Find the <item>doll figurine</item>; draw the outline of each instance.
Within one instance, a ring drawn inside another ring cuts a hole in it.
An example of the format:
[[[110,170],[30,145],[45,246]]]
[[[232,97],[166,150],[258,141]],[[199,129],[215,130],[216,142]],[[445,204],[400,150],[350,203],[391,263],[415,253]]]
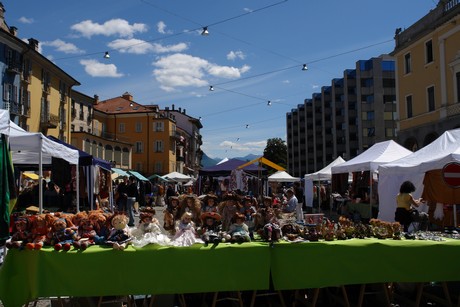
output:
[[[110,230],[107,219],[107,216],[110,216],[110,214],[105,213],[100,210],[94,210],[90,212],[88,216],[93,228],[95,232],[94,239],[94,243],[99,245],[105,243],[107,237],[109,236]]]
[[[254,239],[253,233],[254,233],[255,226],[256,206],[256,199],[249,196],[246,196],[243,201],[243,205],[241,209],[240,208],[240,213],[244,214],[245,218],[245,223],[248,227],[250,239]]]
[[[265,211],[265,219],[266,223],[263,228],[263,229],[260,233],[261,237],[267,241],[271,242],[275,242],[279,240],[282,236],[282,234],[280,224],[274,213],[273,209],[269,209]]]
[[[241,206],[238,200],[238,196],[236,194],[230,193],[225,196],[223,201],[219,204],[219,213],[221,214],[222,218],[222,227],[224,231],[228,231],[230,226],[232,222],[232,219],[236,213],[240,210]]]
[[[180,207],[179,212],[179,216],[181,216],[186,212],[188,212],[192,214],[192,220],[196,226],[201,224],[200,216],[201,214],[201,203],[197,196],[193,194],[187,194],[182,201]]]
[[[106,244],[112,245],[113,249],[120,250],[124,250],[131,239],[130,232],[128,225],[128,217],[124,214],[118,214],[114,215],[111,221],[112,228],[106,242]]]
[[[76,239],[73,243],[73,246],[77,249],[86,250],[89,245],[91,245],[95,244],[96,231],[94,229],[93,225],[90,220],[89,217],[86,217],[81,219],[80,224],[77,231]]]
[[[220,222],[221,216],[216,212],[204,212],[201,214],[202,226],[200,229],[201,235],[201,239],[207,244],[210,242],[214,244],[219,244],[217,243],[224,242],[230,239],[230,235],[227,234],[222,231],[222,227]]]
[[[62,249],[67,252],[70,248],[77,236],[75,231],[72,228],[68,227],[66,220],[63,218],[59,218],[53,221],[52,227],[52,231],[48,235],[49,241],[51,245],[54,245],[54,250],[58,251]]]
[[[251,241],[249,234],[249,230],[247,225],[245,223],[245,217],[244,215],[240,213],[236,213],[233,219],[233,223],[230,227],[228,233],[231,237],[230,241],[235,242],[241,243],[243,242],[247,242]]]
[[[10,249],[13,248],[23,249],[26,244],[30,241],[31,237],[31,233],[29,229],[29,222],[27,218],[28,217],[19,217],[15,222],[14,224],[13,233],[10,240],[6,242],[6,247]]]
[[[164,233],[163,235],[158,219],[154,218],[155,212],[154,208],[148,207],[143,209],[140,215],[139,225],[131,231],[133,239],[132,242],[133,246],[139,248],[144,246],[148,244],[155,243],[162,245],[166,245],[170,240]]]
[[[164,223],[163,227],[166,231],[170,232],[171,236],[175,234],[175,224],[176,218],[179,213],[179,200],[177,196],[170,196],[168,200],[167,208],[164,212]]]
[[[51,230],[50,226],[50,217],[46,214],[40,214],[33,217],[31,224],[31,237],[30,242],[26,244],[26,249],[32,250],[33,249],[38,250],[42,248],[47,239],[48,234]]]
[[[216,212],[218,211],[217,204],[217,197],[215,194],[209,193],[211,194],[207,194],[203,200],[202,212]]]
[[[198,239],[195,229],[195,225],[192,219],[192,213],[186,211],[182,216],[180,220],[176,222],[176,228],[175,226],[176,231],[174,236],[171,242],[171,245],[176,246],[190,246],[196,243],[203,243],[202,239]]]

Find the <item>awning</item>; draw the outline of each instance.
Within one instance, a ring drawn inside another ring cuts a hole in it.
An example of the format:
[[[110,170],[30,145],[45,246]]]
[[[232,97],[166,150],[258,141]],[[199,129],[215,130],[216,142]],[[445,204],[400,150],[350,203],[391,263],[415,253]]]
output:
[[[148,179],[141,174],[135,171],[131,170],[127,172],[130,172],[128,173],[140,180],[145,181],[149,181],[149,179]]]
[[[129,177],[130,175],[130,174],[123,170],[118,168],[111,168],[111,172],[112,171],[120,176],[124,176]]]
[[[39,176],[37,174],[28,172],[23,172],[23,175],[33,180],[38,180],[39,178]]]
[[[163,178],[159,175],[155,174],[152,175],[147,178],[150,180],[158,179],[164,181],[168,181],[168,180]]]

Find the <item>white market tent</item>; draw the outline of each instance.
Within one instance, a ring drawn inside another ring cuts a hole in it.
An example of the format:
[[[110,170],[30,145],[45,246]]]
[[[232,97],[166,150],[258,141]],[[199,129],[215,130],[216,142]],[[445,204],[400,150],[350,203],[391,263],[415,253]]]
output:
[[[444,133],[430,144],[407,156],[387,164],[382,165],[378,168],[379,174],[379,186],[380,210],[378,218],[387,221],[394,221],[394,215],[396,208],[396,203],[395,198],[399,191],[400,186],[404,181],[409,180],[414,184],[416,190],[413,194],[414,198],[420,198],[424,188],[423,182],[426,171],[442,169],[446,164],[452,162],[460,162],[460,129],[445,131]]]
[[[300,181],[300,178],[292,176],[285,171],[277,171],[277,172],[271,175],[267,178],[268,182],[295,182]]]
[[[171,181],[185,183],[191,180],[193,178],[191,177],[178,172],[172,172],[162,176],[161,177],[161,178]]]
[[[9,135],[9,125],[10,121],[9,116],[9,111],[7,110],[0,109],[0,134]]]
[[[370,171],[372,179],[374,173],[377,173],[378,167],[381,165],[392,162],[412,154],[412,152],[392,140],[381,142],[375,144],[359,155],[352,159],[344,163],[332,167],[331,170],[332,174],[349,173],[355,172]],[[372,199],[372,185],[370,188],[370,199]],[[372,212],[372,205],[368,207]],[[379,199],[381,199],[381,194],[379,194]],[[379,187],[383,185],[379,183]]]
[[[316,172],[304,175],[305,182],[304,183],[305,192],[304,190],[306,205],[312,208],[313,204],[313,181],[331,180],[332,176],[331,168],[334,166],[347,162],[340,156],[322,169]]]
[[[9,142],[12,155],[13,164],[18,165],[39,165],[39,178],[43,179],[43,164],[51,164],[52,157],[60,158],[74,165],[78,165],[79,159],[79,152],[49,139],[41,133],[34,133],[26,131],[17,125],[10,121],[9,124]],[[42,180],[39,180],[39,212],[42,212],[43,208],[43,191]],[[77,196],[77,210],[79,210],[79,199]],[[77,192],[79,189],[79,180],[77,180]],[[77,178],[79,175],[77,166],[77,168]]]

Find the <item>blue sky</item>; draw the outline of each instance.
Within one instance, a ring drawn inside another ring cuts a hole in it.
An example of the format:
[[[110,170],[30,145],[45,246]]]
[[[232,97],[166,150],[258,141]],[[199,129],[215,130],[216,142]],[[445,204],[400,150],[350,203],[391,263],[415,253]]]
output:
[[[356,61],[391,52],[394,47],[393,35],[396,28],[407,28],[436,6],[436,0],[390,0],[384,1],[362,0],[340,1],[276,0],[272,1],[250,0],[173,0],[101,0],[59,1],[8,0],[3,2],[6,10],[5,17],[9,26],[17,26],[20,39],[36,38],[39,42],[42,53],[83,85],[74,88],[90,96],[97,94],[102,100],[119,96],[128,90],[137,102],[143,104],[157,104],[162,108],[173,105],[183,108],[191,116],[202,119],[203,152],[212,157],[229,158],[250,154],[262,155],[268,138],[278,137],[286,140],[286,113],[336,78],[342,77],[345,69],[354,68]],[[201,28],[208,26],[209,36],[200,36]],[[109,51],[110,59],[103,59],[104,51]],[[308,71],[302,71],[303,64],[307,65]],[[208,91],[211,84],[215,91]]]

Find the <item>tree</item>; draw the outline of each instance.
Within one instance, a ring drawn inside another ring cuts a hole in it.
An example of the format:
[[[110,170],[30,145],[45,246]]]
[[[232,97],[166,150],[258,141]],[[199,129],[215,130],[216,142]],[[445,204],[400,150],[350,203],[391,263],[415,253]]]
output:
[[[267,144],[263,154],[264,158],[265,158],[285,168],[287,168],[287,146],[285,143],[285,141],[280,138],[272,138],[267,140]]]

